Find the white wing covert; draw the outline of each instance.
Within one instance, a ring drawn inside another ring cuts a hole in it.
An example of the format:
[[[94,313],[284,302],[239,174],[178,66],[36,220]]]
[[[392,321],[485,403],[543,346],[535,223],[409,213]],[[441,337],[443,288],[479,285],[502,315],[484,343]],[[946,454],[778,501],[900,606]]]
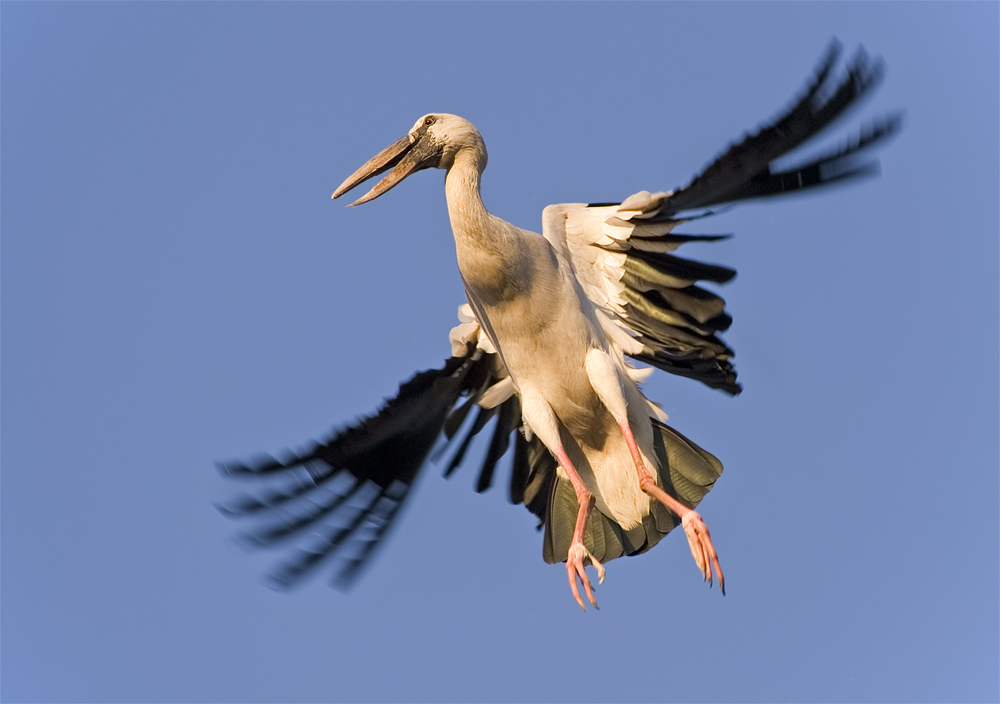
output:
[[[731,362],[732,352],[716,335],[731,324],[722,298],[696,285],[700,281],[724,283],[734,278],[735,270],[676,257],[669,253],[688,241],[715,241],[726,236],[673,234],[675,227],[691,218],[661,218],[662,205],[670,194],[642,192],[616,205],[563,204],[546,207],[543,217],[543,234],[572,268],[584,292],[597,305],[606,332],[631,357],[676,374],[691,377],[732,394],[739,392]]]

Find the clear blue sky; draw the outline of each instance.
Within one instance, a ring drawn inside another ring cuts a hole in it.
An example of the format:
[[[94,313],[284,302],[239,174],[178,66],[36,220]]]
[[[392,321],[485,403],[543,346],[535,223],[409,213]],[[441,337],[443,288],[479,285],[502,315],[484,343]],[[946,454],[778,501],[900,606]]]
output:
[[[998,5],[994,3],[720,3],[690,4],[4,3],[0,7],[2,103],[2,696],[5,701],[996,701],[998,697],[998,191]],[[533,518],[500,490],[475,495],[471,470],[444,481],[439,466],[426,471],[397,531],[355,589],[345,596],[318,579],[291,593],[272,592],[258,582],[275,555],[244,554],[230,542],[237,528],[211,506],[233,494],[212,463],[297,446],[374,409],[416,370],[441,364],[461,294],[439,171],[419,174],[372,204],[350,210],[328,199],[341,180],[429,111],[456,112],[480,127],[491,153],[483,197],[493,213],[534,230],[547,203],[609,200],[680,185],[744,131],[773,116],[800,89],[833,35],[885,57],[889,74],[880,92],[841,125],[840,135],[876,114],[904,108],[906,131],[882,151],[882,178],[813,196],[745,205],[704,223],[701,232],[736,232],[728,243],[690,248],[689,256],[736,267],[741,274],[723,291],[736,322],[728,334],[746,392],[736,399],[661,373],[646,387],[679,429],[722,458],[727,470],[702,507],[726,569],[728,596],[704,587],[679,534],[642,557],[613,561],[598,594],[603,610],[584,615],[570,598],[563,567],[544,565]]]

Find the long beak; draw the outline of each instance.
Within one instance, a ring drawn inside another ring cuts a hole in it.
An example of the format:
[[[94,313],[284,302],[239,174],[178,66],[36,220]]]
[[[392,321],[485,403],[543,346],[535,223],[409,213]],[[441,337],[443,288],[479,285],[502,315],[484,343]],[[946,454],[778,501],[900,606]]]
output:
[[[369,179],[395,167],[391,172],[362,197],[349,205],[354,206],[370,201],[386,192],[420,167],[421,159],[414,148],[416,142],[406,135],[383,150],[351,175],[333,193],[332,198],[335,199]]]

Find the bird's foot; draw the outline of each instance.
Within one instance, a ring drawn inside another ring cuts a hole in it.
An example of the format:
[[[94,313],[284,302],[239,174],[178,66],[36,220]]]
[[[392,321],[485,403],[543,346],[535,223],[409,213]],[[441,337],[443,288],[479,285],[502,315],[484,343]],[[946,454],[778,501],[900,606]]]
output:
[[[619,423],[635,464],[640,487],[644,493],[660,502],[680,518],[694,559],[705,580],[711,586],[713,582],[713,568],[718,577],[720,589],[725,595],[725,583],[719,560],[707,527],[698,513],[681,503],[658,486],[646,468],[643,458],[627,420],[623,419]]]
[[[713,569],[718,578],[721,591],[725,595],[725,583],[718,557],[710,536],[708,528],[698,513],[690,509],[682,518],[682,524],[694,559],[705,580],[711,586],[713,582]]]
[[[718,556],[711,539],[709,531],[701,516],[694,510],[684,505],[657,486],[643,466],[639,472],[641,489],[648,495],[659,501],[680,518],[694,559],[705,580],[711,586],[713,582],[713,569],[718,578],[721,592],[725,595],[725,583]]]
[[[593,593],[592,585],[584,567],[587,563],[591,564],[597,572],[600,585],[605,577],[605,569],[602,565],[587,549],[582,542],[572,542],[568,552],[566,566],[570,585],[574,598],[581,608],[586,612],[586,607],[577,585],[578,580],[582,585],[588,601],[596,609],[598,605]]]

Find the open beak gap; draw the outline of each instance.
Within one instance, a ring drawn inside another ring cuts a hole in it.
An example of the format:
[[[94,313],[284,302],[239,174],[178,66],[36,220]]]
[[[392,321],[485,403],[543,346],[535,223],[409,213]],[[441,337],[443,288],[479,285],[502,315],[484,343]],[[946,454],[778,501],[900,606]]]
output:
[[[417,159],[408,158],[414,145],[408,134],[387,147],[352,174],[332,194],[334,200],[369,179],[382,173],[395,166],[396,168],[364,195],[349,205],[354,206],[373,200],[395,186],[417,167]]]

